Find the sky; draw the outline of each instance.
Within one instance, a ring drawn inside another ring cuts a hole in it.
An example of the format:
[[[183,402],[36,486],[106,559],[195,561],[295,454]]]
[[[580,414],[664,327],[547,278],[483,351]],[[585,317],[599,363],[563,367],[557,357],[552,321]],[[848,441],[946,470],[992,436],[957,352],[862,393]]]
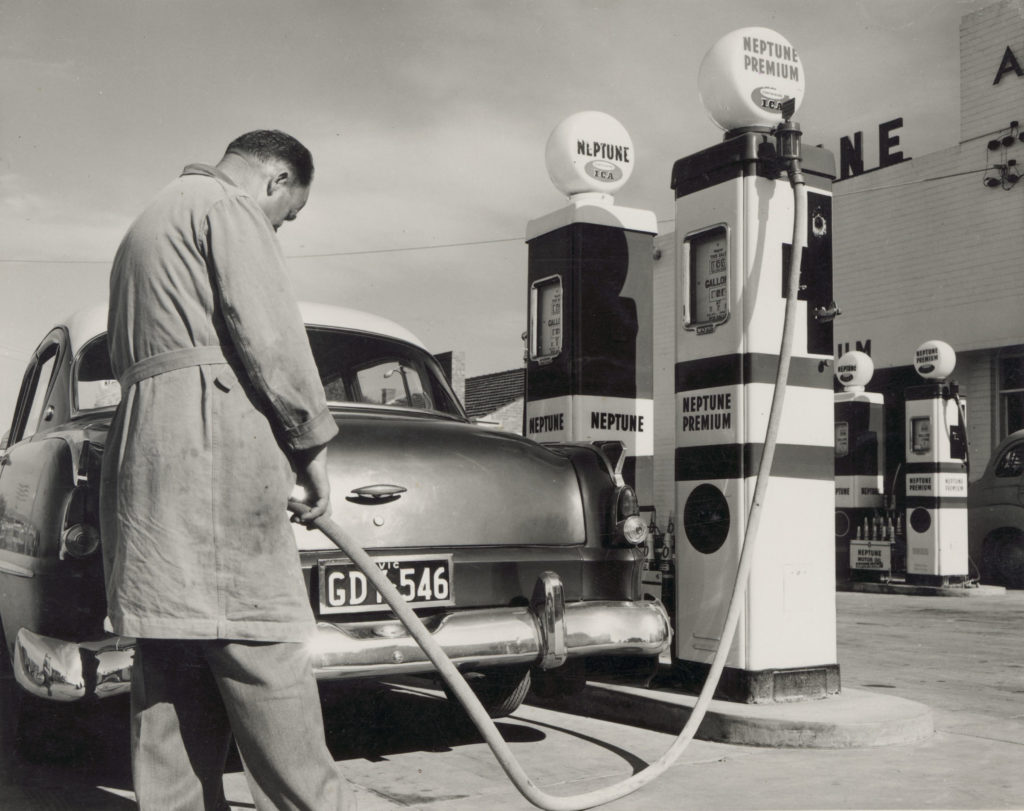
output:
[[[314,154],[316,173],[309,203],[298,219],[278,231],[298,298],[364,309],[398,321],[418,335],[432,352],[461,351],[470,377],[520,366],[526,320],[527,222],[567,204],[548,176],[543,155],[548,135],[564,118],[583,110],[598,110],[616,118],[632,137],[636,159],[632,179],[615,196],[615,204],[654,211],[662,230],[672,230],[673,200],[669,184],[673,161],[719,142],[723,135],[702,108],[697,81],[701,59],[720,37],[738,28],[763,25],[783,35],[799,52],[807,86],[798,114],[805,140],[838,151],[841,137],[863,131],[866,168],[877,166],[877,125],[902,116],[899,148],[909,159],[952,147],[959,141],[959,27],[961,16],[992,4],[991,0],[327,0],[303,2],[279,0],[0,0],[0,426],[8,423],[26,361],[50,327],[77,308],[105,300],[110,261],[124,232],[144,205],[189,162],[216,163],[233,137],[252,129],[279,128],[302,140]]]

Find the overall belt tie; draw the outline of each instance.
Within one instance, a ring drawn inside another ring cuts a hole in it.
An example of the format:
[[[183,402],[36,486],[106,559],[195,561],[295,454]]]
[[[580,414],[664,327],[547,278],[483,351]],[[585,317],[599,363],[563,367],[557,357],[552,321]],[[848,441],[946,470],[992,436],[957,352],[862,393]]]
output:
[[[227,363],[231,348],[216,345],[189,347],[172,350],[141,359],[129,367],[119,379],[122,392],[126,392],[132,385],[144,379],[168,372],[193,366]]]

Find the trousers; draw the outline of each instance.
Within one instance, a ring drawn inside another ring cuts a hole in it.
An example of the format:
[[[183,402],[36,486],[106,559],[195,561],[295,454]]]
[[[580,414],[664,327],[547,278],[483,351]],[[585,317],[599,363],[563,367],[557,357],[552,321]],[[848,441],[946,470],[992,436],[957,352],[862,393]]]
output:
[[[131,749],[134,790],[140,811],[219,811],[228,807],[223,794],[223,773],[233,734],[257,810],[264,811],[349,811],[356,807],[351,789],[339,772],[326,743],[319,693],[305,646],[298,643],[139,639],[137,644],[131,682]]]

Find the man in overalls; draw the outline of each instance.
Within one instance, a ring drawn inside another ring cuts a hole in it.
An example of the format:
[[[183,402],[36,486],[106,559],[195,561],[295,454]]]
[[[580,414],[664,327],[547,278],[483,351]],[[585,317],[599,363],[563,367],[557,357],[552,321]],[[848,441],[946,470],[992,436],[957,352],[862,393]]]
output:
[[[285,505],[297,479],[306,489],[308,510],[297,518],[307,524],[330,509],[325,445],[336,433],[275,234],[282,223],[294,219],[308,199],[313,170],[310,152],[292,137],[277,131],[256,131],[234,140],[217,166],[190,165],[138,216],[120,245],[111,272],[108,335],[112,366],[121,383],[122,399],[103,454],[102,531],[109,617],[116,633],[138,638],[132,677],[132,761],[134,788],[142,810],[221,808],[223,768],[233,733],[258,809],[328,809],[352,807],[350,792],[326,746],[320,701],[306,644],[315,628]]]

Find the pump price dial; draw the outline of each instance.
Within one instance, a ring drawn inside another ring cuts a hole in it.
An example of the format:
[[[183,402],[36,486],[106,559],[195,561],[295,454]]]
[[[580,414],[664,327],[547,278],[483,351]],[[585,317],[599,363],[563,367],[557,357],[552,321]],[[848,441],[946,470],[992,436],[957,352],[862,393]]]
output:
[[[698,331],[709,330],[726,321],[729,316],[729,302],[728,279],[729,274],[728,235],[724,225],[688,237],[690,264],[689,272],[690,288],[690,315],[688,327]]]
[[[553,276],[534,282],[531,287],[530,298],[530,359],[544,362],[549,361],[561,353],[563,341],[562,283],[560,276]]]

